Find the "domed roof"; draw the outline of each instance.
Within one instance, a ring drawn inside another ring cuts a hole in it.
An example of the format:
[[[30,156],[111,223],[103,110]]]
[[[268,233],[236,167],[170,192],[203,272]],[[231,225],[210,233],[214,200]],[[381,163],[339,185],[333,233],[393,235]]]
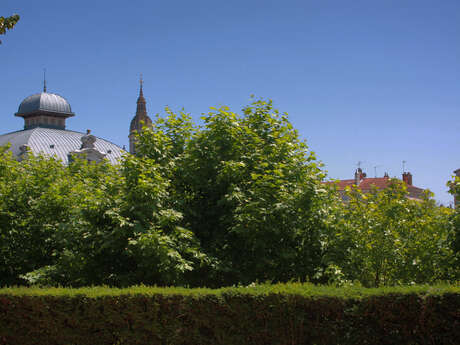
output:
[[[41,93],[32,95],[23,100],[20,105],[18,111],[15,115],[23,115],[36,112],[43,112],[70,115],[74,115],[71,110],[70,104],[62,97],[56,94],[43,92]]]

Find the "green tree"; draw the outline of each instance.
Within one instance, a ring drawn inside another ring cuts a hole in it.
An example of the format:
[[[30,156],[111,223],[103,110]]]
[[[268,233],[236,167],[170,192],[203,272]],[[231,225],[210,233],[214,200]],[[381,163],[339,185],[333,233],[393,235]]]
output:
[[[166,188],[169,183],[160,176],[158,166],[146,158],[128,157],[117,167],[107,163],[93,164],[77,159],[68,167],[52,158],[29,154],[27,159],[19,162],[12,157],[11,153],[2,147],[0,158],[0,285],[22,284],[26,281],[34,283],[70,285],[74,286],[104,284],[123,286],[142,283],[163,285],[184,284],[185,273],[206,258],[199,251],[198,243],[192,233],[178,226],[181,214],[167,207],[169,197]]]
[[[430,193],[426,193],[421,201],[409,199],[405,184],[398,180],[392,180],[388,188],[380,190],[375,189],[370,193],[364,194],[358,189],[348,189],[349,200],[341,207],[337,208],[335,230],[331,233],[325,258],[327,264],[338,269],[343,279],[360,282],[366,286],[373,286],[418,283],[430,283],[452,277],[451,269],[453,257],[449,239],[450,227],[449,223],[450,209],[437,206]]]
[[[191,116],[183,112],[175,113],[167,108],[165,117],[157,117],[151,128],[145,128],[138,138],[135,156],[126,155],[120,164],[113,166],[107,163],[95,164],[76,158],[68,167],[56,159],[29,154],[19,163],[6,148],[0,148],[0,285],[32,283],[73,286],[104,284],[118,286],[138,284],[218,286],[265,281],[312,280],[318,283],[356,281],[368,286],[420,283],[429,283],[443,279],[458,280],[458,237],[459,211],[437,206],[428,192],[421,202],[408,199],[405,184],[394,179],[388,188],[364,194],[356,188],[348,191],[349,201],[344,204],[331,186],[323,183],[324,173],[314,154],[300,138],[286,116],[274,109],[272,103],[259,100],[252,103],[238,115],[225,106],[203,115],[201,127],[194,125]],[[460,180],[456,179],[450,185],[452,193],[459,193]]]
[[[53,159],[31,156],[22,162],[17,162],[6,148],[0,148],[0,280],[0,284],[15,284],[19,282],[18,275],[25,273],[50,263],[55,242],[54,236],[62,224],[68,220],[69,210],[72,206],[72,201],[70,197],[70,188],[65,182],[67,177],[61,163]]]
[[[20,16],[16,14],[13,15],[9,17],[0,17],[0,35],[2,35],[6,34],[7,31],[10,30],[16,25],[20,18]],[[0,43],[1,45],[1,41],[0,39]]]
[[[158,118],[150,130],[146,129],[139,139],[138,152],[140,156],[151,158],[165,168],[162,175],[171,180],[170,192],[174,197],[174,208],[183,213],[182,226],[191,230],[199,240],[203,251],[210,257],[210,265],[193,276],[201,278],[193,284],[222,285],[252,282],[258,280],[282,281],[312,277],[321,257],[319,238],[324,226],[321,215],[327,202],[327,192],[321,182],[324,176],[314,155],[301,140],[285,114],[281,114],[274,109],[271,102],[255,101],[239,115],[226,107],[214,109],[202,118],[204,125],[199,128],[194,127],[189,116],[183,113],[175,114],[168,110],[166,119]]]
[[[120,286],[139,284],[177,285],[186,283],[184,274],[205,259],[193,234],[177,225],[183,215],[168,207],[167,181],[163,179],[159,173],[159,168],[151,159],[127,156],[119,167],[112,167],[108,163],[95,165],[80,161],[69,166],[74,177],[73,185],[79,197],[72,210],[70,221],[62,226],[61,239],[65,244],[57,254],[56,263],[39,271],[41,281],[71,285],[85,285],[104,284]]]

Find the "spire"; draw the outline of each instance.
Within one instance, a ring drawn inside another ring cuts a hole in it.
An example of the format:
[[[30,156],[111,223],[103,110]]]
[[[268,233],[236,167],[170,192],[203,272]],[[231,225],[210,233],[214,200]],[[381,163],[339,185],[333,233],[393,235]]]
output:
[[[46,83],[46,68],[44,68],[44,79],[43,84],[44,82],[43,92],[45,93],[47,92]]]
[[[130,146],[130,152],[134,154],[135,152],[135,144],[136,140],[135,133],[140,133],[143,126],[149,127],[152,125],[152,121],[147,113],[146,106],[146,101],[143,95],[143,79],[141,73],[139,82],[140,82],[139,96],[137,100],[137,105],[136,114],[132,120],[130,126],[130,132],[129,136]]]
[[[140,77],[140,92],[139,97],[143,97],[143,77],[141,72]]]
[[[137,117],[143,117],[147,116],[146,106],[146,102],[144,97],[143,94],[143,82],[142,73],[140,76],[140,87],[139,96],[137,102],[136,118]]]

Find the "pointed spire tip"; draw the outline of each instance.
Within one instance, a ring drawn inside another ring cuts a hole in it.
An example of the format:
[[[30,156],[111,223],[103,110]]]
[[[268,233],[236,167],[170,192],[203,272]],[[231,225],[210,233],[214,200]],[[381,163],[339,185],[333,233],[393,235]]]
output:
[[[143,96],[143,76],[141,72],[140,77],[140,96]]]

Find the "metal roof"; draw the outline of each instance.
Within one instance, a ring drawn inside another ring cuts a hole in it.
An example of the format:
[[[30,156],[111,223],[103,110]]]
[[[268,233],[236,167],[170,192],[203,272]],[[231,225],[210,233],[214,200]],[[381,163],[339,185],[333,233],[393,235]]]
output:
[[[19,156],[21,152],[20,147],[23,145],[28,145],[33,153],[40,153],[51,156],[54,156],[63,161],[64,164],[68,164],[68,154],[73,151],[80,149],[82,143],[80,138],[86,134],[73,131],[38,127],[33,129],[19,131],[6,134],[0,136],[0,147],[10,143],[11,145],[10,149],[15,156]],[[101,138],[97,138],[97,140],[94,144],[96,149],[102,152],[107,153],[106,158],[113,164],[117,164],[119,160],[126,151],[114,144]]]
[[[73,114],[71,110],[70,104],[62,97],[56,94],[43,92],[41,93],[32,95],[23,100],[20,105],[18,110],[17,115],[22,114],[26,114],[41,111],[57,113],[66,114]]]

